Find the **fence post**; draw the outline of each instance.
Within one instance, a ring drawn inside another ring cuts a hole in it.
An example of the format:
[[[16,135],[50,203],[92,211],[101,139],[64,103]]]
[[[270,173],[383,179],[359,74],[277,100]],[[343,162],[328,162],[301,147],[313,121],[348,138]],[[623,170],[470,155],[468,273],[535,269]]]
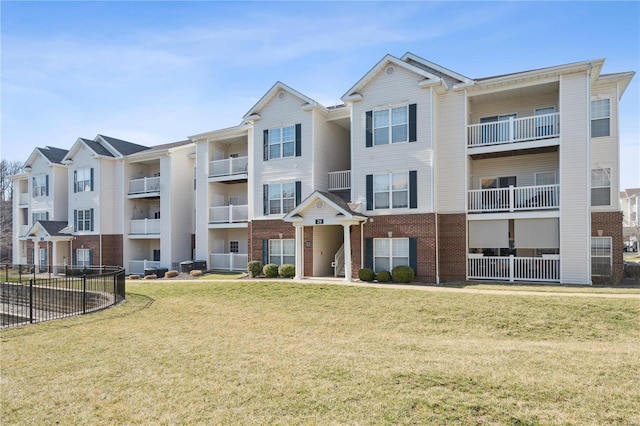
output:
[[[18,265],[18,269],[19,279],[18,281],[21,285],[22,281],[21,279],[22,273],[22,265],[20,265],[22,264]]]
[[[33,323],[33,284],[34,280],[30,278],[29,291],[29,317],[30,323]]]
[[[510,254],[512,255],[509,255],[509,280],[510,282],[514,282],[514,255]]]
[[[8,264],[6,265],[5,266],[5,282],[9,282],[8,276],[9,276],[8,270],[9,266]]]
[[[83,309],[83,314],[86,314],[86,301],[87,297],[86,290],[86,275],[83,275],[83,279],[82,277],[83,283],[83,306],[82,311]]]

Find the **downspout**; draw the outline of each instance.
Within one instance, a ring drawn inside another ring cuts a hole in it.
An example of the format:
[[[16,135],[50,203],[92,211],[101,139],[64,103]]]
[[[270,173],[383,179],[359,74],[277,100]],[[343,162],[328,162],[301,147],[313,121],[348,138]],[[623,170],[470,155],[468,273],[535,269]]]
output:
[[[365,222],[366,224],[367,219],[365,219],[365,220],[361,222],[361,227],[360,231],[361,235],[360,241],[361,245],[360,249],[361,249],[360,269],[364,269],[364,240],[363,229]]]
[[[587,222],[588,226],[586,228],[587,233],[588,251],[587,260],[588,266],[587,268],[588,274],[587,285],[593,285],[592,277],[590,273],[592,265],[591,254],[591,220],[592,216],[591,205],[591,193],[590,189],[591,185],[591,152],[590,148],[591,144],[591,73],[593,65],[591,62],[587,71],[586,87],[587,93],[587,105],[586,124],[588,137],[586,145],[588,167],[587,165],[586,176],[585,182],[588,182],[586,193],[587,197]]]
[[[437,178],[435,157],[436,153],[436,144],[434,138],[434,120],[433,118],[435,113],[433,100],[434,92],[432,88],[430,88],[431,94],[430,98],[431,106],[431,118],[430,116],[431,123],[430,130],[431,134],[432,152],[431,160],[432,166],[432,205],[434,213],[435,223],[435,271],[436,285],[439,285],[440,281],[439,276],[439,237],[438,226],[437,199],[436,190],[437,192]]]

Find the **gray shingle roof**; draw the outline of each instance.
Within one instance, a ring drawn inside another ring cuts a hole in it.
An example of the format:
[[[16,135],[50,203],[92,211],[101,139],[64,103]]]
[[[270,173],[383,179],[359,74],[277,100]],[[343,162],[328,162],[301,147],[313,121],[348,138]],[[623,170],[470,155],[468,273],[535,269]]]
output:
[[[114,155],[110,152],[103,146],[99,143],[93,140],[86,139],[82,138],[79,138],[97,154],[109,157],[114,157]]]
[[[69,225],[66,221],[39,221],[40,224],[44,229],[50,236],[67,236],[70,234],[63,234],[59,232]]]
[[[110,137],[103,135],[98,135],[105,140],[115,149],[124,156],[149,149],[149,147],[133,143]]]
[[[68,150],[58,148],[54,147],[46,146],[43,148],[37,148],[40,153],[51,162],[54,163],[60,164],[62,160],[68,152]]]

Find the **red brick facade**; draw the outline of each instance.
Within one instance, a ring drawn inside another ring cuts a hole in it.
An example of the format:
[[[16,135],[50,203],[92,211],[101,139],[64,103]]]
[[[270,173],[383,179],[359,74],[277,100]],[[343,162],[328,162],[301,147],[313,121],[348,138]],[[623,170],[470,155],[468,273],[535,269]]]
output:
[[[607,237],[612,237],[612,272],[611,277],[592,276],[592,280],[594,284],[604,284],[619,283],[623,277],[623,231],[622,227],[623,213],[619,211],[617,212],[591,212],[591,236],[594,237],[600,236]],[[601,235],[597,231],[602,231]]]
[[[76,236],[72,243],[73,249],[83,248],[92,250],[92,262],[94,265],[123,266],[123,235],[102,235],[102,260],[100,256],[100,246],[101,242],[100,235],[83,235],[81,236]]]
[[[262,240],[269,239],[295,239],[295,227],[290,223],[277,219],[275,220],[262,220],[249,222],[248,227],[248,233],[249,261],[258,261],[263,262]],[[305,258],[307,257],[305,252]]]
[[[467,244],[466,221],[466,214],[439,214],[438,216],[439,275],[441,282],[450,281],[462,281],[466,280],[466,264],[467,260],[466,248]]]

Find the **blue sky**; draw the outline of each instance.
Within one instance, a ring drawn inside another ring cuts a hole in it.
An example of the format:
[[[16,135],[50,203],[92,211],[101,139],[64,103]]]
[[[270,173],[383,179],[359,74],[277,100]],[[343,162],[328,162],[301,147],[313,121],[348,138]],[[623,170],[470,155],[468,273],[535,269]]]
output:
[[[49,145],[68,149],[78,137],[92,138],[99,133],[146,145],[177,141],[202,132],[237,125],[248,110],[278,80],[327,106],[340,102],[340,97],[387,53],[399,57],[408,51],[469,77],[476,78],[599,58],[607,58],[603,73],[640,70],[640,4],[636,2],[319,2],[42,2],[1,1],[1,158],[24,161],[36,146]],[[621,101],[621,187],[640,187],[640,76],[636,75]]]

